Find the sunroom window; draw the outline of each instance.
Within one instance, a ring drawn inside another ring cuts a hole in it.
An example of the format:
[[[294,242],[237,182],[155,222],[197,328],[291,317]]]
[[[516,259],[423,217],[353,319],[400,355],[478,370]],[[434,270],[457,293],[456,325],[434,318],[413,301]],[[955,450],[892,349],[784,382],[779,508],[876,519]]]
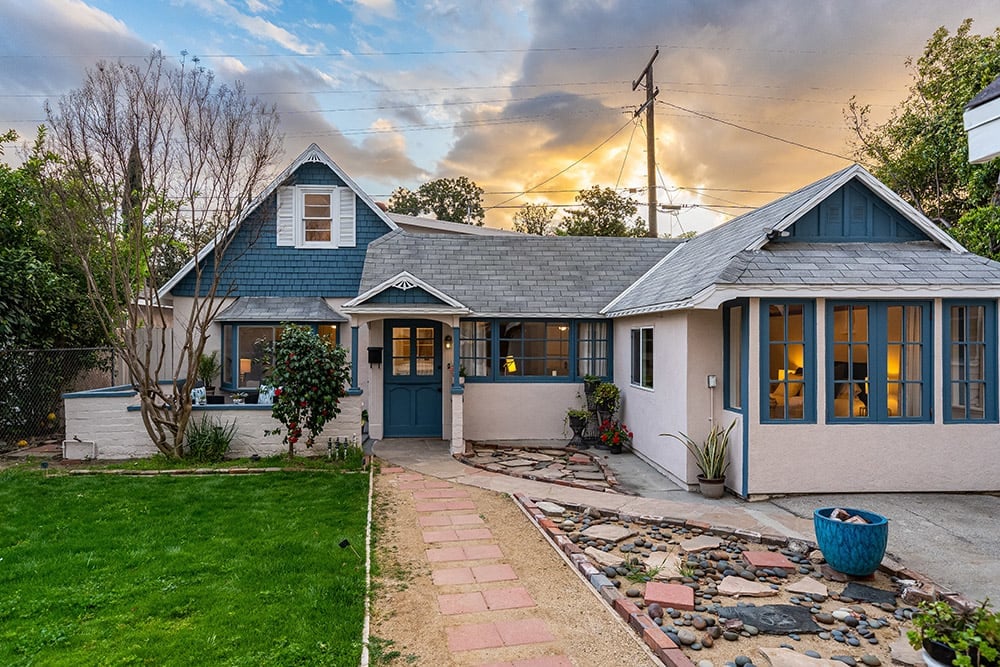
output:
[[[944,365],[944,417],[946,422],[997,422],[997,355],[996,306],[994,302],[973,302],[969,303],[945,302],[944,307],[945,320],[944,325],[945,344]]]
[[[884,303],[880,302],[837,302],[829,304],[828,319],[828,348],[831,355],[828,362],[828,389],[827,410],[830,421],[863,421],[874,422],[929,421],[931,417],[931,372],[931,304],[923,302]]]
[[[761,376],[765,383],[762,393],[762,421],[799,422],[815,422],[814,370],[814,308],[812,302],[763,302],[763,330]]]

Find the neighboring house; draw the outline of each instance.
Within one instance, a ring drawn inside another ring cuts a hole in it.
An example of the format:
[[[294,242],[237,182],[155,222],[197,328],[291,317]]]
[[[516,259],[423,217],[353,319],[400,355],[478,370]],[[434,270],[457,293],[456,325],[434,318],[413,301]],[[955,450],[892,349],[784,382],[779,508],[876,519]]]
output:
[[[252,389],[262,380],[262,349],[279,335],[282,322],[309,323],[350,349],[352,386],[331,435],[356,435],[361,410],[368,410],[371,437],[439,437],[460,453],[469,441],[565,438],[565,410],[583,405],[582,379],[587,373],[613,380],[623,389],[623,418],[635,434],[633,451],[682,484],[695,482],[695,464],[681,444],[663,434],[683,432],[701,440],[713,424],[737,422],[727,486],[742,496],[798,492],[1000,489],[1000,458],[992,451],[997,432],[997,300],[1000,296],[1000,264],[972,255],[859,166],[852,166],[690,240],[526,236],[384,213],[319,147],[311,146],[264,192],[257,208],[237,226],[222,284],[230,295],[208,344],[224,358],[223,388]],[[122,435],[119,421],[88,417],[90,395],[83,395],[72,426],[98,445],[140,440],[136,434]],[[270,416],[266,406],[237,407],[242,433],[259,448],[279,448],[277,436],[259,437]],[[181,322],[193,292],[189,265],[160,290]]]
[[[964,126],[968,135],[969,161],[973,163],[985,163],[1000,155],[1000,76],[969,101],[964,110],[963,116]]]

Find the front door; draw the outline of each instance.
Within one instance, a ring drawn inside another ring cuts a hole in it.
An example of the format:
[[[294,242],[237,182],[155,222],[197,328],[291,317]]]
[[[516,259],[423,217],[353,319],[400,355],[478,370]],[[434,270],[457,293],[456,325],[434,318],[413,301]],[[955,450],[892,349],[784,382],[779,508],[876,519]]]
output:
[[[419,320],[396,320],[385,322],[386,360],[384,367],[384,395],[385,437],[442,437],[442,397],[441,323]]]

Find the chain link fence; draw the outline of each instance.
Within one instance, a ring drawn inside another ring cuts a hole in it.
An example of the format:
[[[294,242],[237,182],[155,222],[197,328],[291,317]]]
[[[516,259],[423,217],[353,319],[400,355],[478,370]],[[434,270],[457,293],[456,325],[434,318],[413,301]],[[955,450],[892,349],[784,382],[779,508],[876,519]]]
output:
[[[62,441],[65,436],[64,393],[112,386],[123,379],[116,373],[112,348],[76,348],[72,349],[27,350],[0,350],[0,454],[22,447],[49,441]]]

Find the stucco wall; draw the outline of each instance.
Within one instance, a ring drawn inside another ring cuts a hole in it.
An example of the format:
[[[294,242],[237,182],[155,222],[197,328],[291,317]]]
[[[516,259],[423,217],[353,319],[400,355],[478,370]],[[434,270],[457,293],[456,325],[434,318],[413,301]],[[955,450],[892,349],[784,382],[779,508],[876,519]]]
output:
[[[157,450],[150,440],[142,421],[137,393],[119,387],[118,390],[108,390],[70,394],[65,397],[67,438],[95,442],[98,459],[120,459],[148,457],[156,454]],[[201,406],[193,408],[191,420],[199,420],[206,414],[222,422],[236,422],[237,430],[230,452],[231,458],[244,457],[253,454],[266,455],[286,452],[287,446],[282,444],[280,435],[264,435],[264,430],[276,428],[280,423],[271,417],[271,407],[254,405],[238,406],[227,405],[223,406]],[[301,455],[320,455],[325,453],[327,438],[360,441],[362,397],[346,397],[340,402],[341,412],[335,420],[327,424],[313,450],[308,450],[302,445],[297,446],[296,452]]]
[[[464,402],[464,436],[466,440],[569,439],[572,434],[565,422],[567,410],[571,408],[581,408],[585,406],[582,383],[484,383],[470,382],[465,385]]]
[[[1000,489],[1000,459],[997,455],[998,425],[934,424],[841,425],[768,425],[756,425],[751,434],[750,489],[752,494],[846,492],[994,491]]]

